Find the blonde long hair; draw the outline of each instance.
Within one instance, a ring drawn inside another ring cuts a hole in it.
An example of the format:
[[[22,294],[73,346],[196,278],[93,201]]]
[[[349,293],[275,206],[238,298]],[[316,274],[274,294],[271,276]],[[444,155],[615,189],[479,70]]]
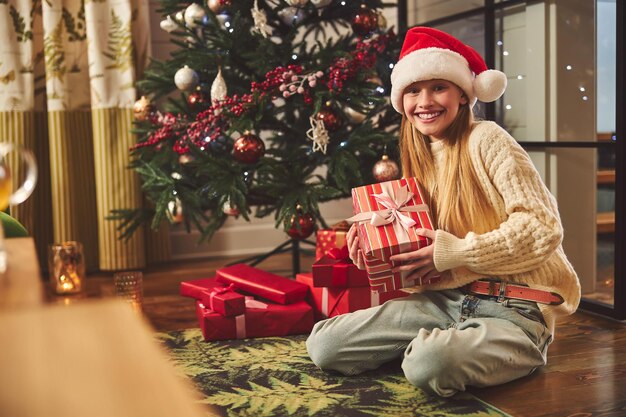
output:
[[[411,125],[407,118],[403,114],[399,144],[404,177],[416,177],[427,195],[428,203],[434,217],[433,221],[441,228],[461,238],[469,232],[484,233],[497,227],[500,222],[498,215],[492,205],[488,203],[489,199],[481,184],[473,166],[469,151],[469,138],[475,118],[468,104],[461,106],[455,119],[445,132],[444,147],[444,161],[442,183],[439,183],[432,154],[430,150],[430,139]]]

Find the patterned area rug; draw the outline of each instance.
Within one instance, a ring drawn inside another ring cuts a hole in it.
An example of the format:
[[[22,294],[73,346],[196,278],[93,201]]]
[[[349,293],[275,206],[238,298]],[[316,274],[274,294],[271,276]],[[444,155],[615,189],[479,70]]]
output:
[[[509,415],[468,394],[460,394],[448,399],[430,396],[408,383],[404,377],[398,363],[354,377],[345,377],[338,374],[322,372],[312,363],[307,354],[305,344],[306,336],[277,337],[216,342],[204,342],[199,329],[156,334],[169,350],[177,368],[190,378],[206,397],[202,402],[216,406],[224,416],[326,416],[330,417],[347,416],[375,416],[379,417],[426,416],[446,417],[450,416],[485,417]]]

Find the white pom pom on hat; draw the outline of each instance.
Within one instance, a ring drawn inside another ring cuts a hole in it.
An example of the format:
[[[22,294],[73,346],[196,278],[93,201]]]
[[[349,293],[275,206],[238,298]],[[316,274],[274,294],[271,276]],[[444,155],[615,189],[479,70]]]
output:
[[[460,87],[468,97],[471,107],[479,100],[485,102],[491,102],[500,98],[506,89],[507,77],[502,71],[488,69],[484,60],[476,50],[450,35],[437,29],[422,27],[412,27],[407,33],[400,54],[399,60],[394,67],[391,76],[392,87],[391,94],[391,103],[396,111],[403,114],[403,93],[406,87],[415,82],[436,79],[443,79],[454,83]]]

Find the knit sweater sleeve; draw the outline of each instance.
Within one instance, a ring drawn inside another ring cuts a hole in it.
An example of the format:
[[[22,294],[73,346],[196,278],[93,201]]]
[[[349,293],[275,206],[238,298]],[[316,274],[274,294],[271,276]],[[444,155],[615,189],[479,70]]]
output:
[[[478,175],[486,190],[492,194],[494,190],[500,195],[500,199],[491,197],[492,203],[497,199],[496,210],[500,211],[503,220],[497,229],[481,234],[470,232],[464,237],[458,237],[442,230],[437,230],[435,242],[434,260],[437,270],[443,271],[459,267],[465,267],[477,273],[493,275],[522,273],[535,269],[549,258],[561,244],[563,232],[556,202],[533,165],[528,155],[508,133],[492,122],[474,134],[478,136],[470,140],[470,152]]]

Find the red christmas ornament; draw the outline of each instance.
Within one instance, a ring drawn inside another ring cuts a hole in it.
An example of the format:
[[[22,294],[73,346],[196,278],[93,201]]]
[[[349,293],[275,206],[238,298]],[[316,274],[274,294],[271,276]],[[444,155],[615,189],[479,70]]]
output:
[[[233,156],[238,161],[247,164],[254,164],[265,154],[265,146],[263,141],[257,136],[249,132],[246,132],[236,140],[233,146]]]
[[[198,111],[204,108],[206,105],[210,105],[210,96],[205,92],[200,90],[196,90],[187,96],[187,101],[190,107],[194,111]]]
[[[373,31],[378,28],[378,14],[373,10],[363,6],[357,13],[352,21],[351,25],[353,30],[357,35],[361,37],[365,37]]]
[[[315,220],[313,216],[309,213],[305,213],[303,214],[293,215],[291,219],[286,222],[289,227],[286,233],[293,239],[300,240],[305,239],[310,236],[313,232],[315,227]],[[300,227],[299,231],[297,225],[301,226]]]
[[[315,116],[317,120],[322,120],[327,131],[329,132],[333,132],[337,130],[341,127],[342,123],[342,119],[328,106],[327,107],[320,109],[316,116]]]

